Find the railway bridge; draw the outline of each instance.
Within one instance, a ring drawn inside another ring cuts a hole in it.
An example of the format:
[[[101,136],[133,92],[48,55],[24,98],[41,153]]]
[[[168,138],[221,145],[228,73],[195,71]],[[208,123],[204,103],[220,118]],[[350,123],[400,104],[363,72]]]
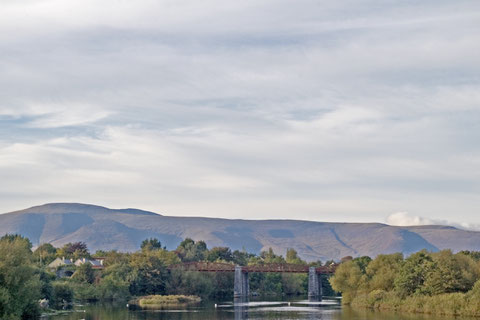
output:
[[[321,301],[322,297],[322,280],[324,275],[329,275],[334,273],[337,265],[333,264],[329,266],[314,267],[310,267],[306,265],[288,264],[269,264],[242,266],[225,263],[199,262],[187,262],[170,266],[170,269],[180,269],[186,271],[211,272],[234,272],[234,298],[245,298],[249,296],[249,287],[248,274],[253,272],[270,273],[308,273],[308,299],[314,301]]]

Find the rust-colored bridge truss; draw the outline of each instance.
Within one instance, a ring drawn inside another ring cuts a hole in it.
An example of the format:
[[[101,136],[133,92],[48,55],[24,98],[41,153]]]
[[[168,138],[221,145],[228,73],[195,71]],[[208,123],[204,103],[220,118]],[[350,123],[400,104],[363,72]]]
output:
[[[249,273],[255,272],[268,273],[309,273],[309,266],[305,265],[291,264],[261,264],[257,265],[242,266],[242,272]],[[226,263],[202,262],[188,262],[186,263],[176,264],[169,267],[169,269],[178,269],[186,271],[211,272],[235,272],[235,265]],[[315,268],[317,274],[333,274],[337,266],[335,263],[329,266],[323,266]]]

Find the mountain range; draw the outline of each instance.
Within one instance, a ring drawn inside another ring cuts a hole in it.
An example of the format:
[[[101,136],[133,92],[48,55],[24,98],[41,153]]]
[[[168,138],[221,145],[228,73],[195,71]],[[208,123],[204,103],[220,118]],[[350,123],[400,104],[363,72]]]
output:
[[[169,249],[174,249],[185,237],[205,241],[209,248],[216,246],[227,246],[231,248],[256,253],[271,247],[277,254],[285,254],[287,248],[294,248],[302,258],[308,261],[333,259],[338,260],[346,256],[356,257],[366,255],[373,257],[379,254],[399,252],[407,254],[423,249],[434,251],[443,249],[462,250],[480,250],[480,232],[462,230],[454,227],[433,225],[400,227],[377,223],[338,223],[290,220],[248,220],[190,217],[165,216],[152,212],[135,209],[111,209],[93,205],[70,203],[52,203],[0,215],[0,235],[16,233],[28,237],[34,246],[44,243],[50,243],[57,247],[69,242],[85,241],[91,251],[104,250],[134,251],[139,249],[141,241],[150,237],[156,237]]]

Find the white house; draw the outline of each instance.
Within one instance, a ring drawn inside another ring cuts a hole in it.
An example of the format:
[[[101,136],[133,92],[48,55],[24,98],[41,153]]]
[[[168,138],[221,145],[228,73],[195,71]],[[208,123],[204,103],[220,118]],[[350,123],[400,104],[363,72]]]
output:
[[[61,266],[65,266],[72,265],[73,263],[73,261],[69,259],[65,259],[65,257],[61,257],[63,258],[57,258],[48,265],[49,268],[52,269],[56,269]]]
[[[86,258],[79,258],[81,259],[77,259],[74,264],[77,266],[83,265],[83,264],[87,263],[91,264],[93,269],[103,269],[104,267],[103,262],[104,264],[104,258],[96,258],[91,260]]]

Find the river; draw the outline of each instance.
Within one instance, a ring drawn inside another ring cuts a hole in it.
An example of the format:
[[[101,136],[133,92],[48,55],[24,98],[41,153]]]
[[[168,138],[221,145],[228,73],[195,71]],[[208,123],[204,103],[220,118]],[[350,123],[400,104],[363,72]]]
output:
[[[379,312],[361,311],[355,311],[349,308],[342,308],[336,299],[325,299],[320,303],[313,303],[303,300],[281,301],[253,301],[245,303],[224,303],[206,302],[197,307],[186,309],[177,309],[150,311],[129,308],[125,305],[94,305],[76,306],[74,310],[61,315],[43,317],[42,320],[169,320],[255,320],[259,319],[302,320],[320,319],[325,320],[432,320],[436,319],[451,320],[455,318],[423,315],[403,315]]]

